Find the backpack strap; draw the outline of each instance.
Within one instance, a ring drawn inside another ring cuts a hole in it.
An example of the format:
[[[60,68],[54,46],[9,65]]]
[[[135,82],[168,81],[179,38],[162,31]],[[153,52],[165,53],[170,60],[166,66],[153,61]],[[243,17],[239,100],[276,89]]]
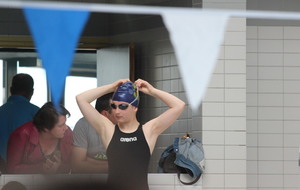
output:
[[[193,185],[194,184],[200,179],[201,175],[201,174],[195,178],[190,182],[185,182],[181,180],[180,175],[181,174],[179,170],[177,170],[177,176],[180,182],[185,185]]]

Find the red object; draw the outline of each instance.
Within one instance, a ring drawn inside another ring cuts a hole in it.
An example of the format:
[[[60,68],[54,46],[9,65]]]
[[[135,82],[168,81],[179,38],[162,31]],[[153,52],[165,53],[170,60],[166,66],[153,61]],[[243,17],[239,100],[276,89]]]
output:
[[[11,135],[9,139],[7,151],[7,172],[10,173],[20,174],[37,173],[43,173],[43,163],[45,162],[45,158],[42,153],[39,147],[39,138],[40,134],[34,124],[31,121],[24,124],[20,127],[15,130]],[[72,131],[69,127],[65,132],[64,137],[60,141],[59,147],[61,154],[61,165],[56,173],[69,173],[71,167],[70,163],[72,146],[73,138]]]

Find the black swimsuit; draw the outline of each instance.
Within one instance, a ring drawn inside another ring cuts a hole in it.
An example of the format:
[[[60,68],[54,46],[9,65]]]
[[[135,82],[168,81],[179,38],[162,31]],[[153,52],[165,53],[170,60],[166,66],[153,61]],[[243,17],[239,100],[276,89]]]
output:
[[[149,147],[144,135],[143,130],[141,124],[135,132],[131,133],[123,133],[116,124],[115,131],[112,138],[107,150],[109,169],[108,184],[118,190],[148,190],[148,167],[151,155]]]

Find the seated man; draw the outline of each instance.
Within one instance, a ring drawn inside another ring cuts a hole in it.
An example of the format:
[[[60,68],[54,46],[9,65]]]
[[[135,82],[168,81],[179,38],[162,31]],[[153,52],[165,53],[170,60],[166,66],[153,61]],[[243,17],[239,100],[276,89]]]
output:
[[[72,160],[72,173],[106,173],[108,170],[108,165],[106,155],[106,151],[96,130],[82,117],[76,124],[73,133],[73,137],[74,143],[73,141]],[[114,123],[117,123],[111,111],[111,100],[113,93],[109,93],[97,99],[95,107],[99,113],[105,116],[109,119]]]
[[[19,73],[13,77],[10,89],[11,96],[7,100],[7,102],[0,106],[0,121],[1,125],[0,130],[0,173],[5,173],[6,163],[7,158],[6,157],[8,140],[11,133],[18,127],[29,121],[31,121],[36,113],[39,109],[39,107],[31,103],[30,102],[34,92],[34,82],[33,78],[29,75],[24,73]]]

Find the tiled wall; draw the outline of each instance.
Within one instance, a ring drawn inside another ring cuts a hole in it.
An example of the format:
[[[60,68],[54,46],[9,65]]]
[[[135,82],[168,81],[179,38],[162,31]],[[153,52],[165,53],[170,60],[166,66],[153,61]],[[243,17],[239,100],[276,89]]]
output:
[[[203,186],[208,189],[212,188],[217,189],[246,189],[246,59],[246,22],[244,18],[234,18],[230,20],[225,37],[224,43],[221,47],[217,66],[213,75],[205,98],[203,102],[202,110],[203,114],[203,142],[205,146],[206,159],[206,171],[203,177]]]
[[[136,76],[147,80],[157,88],[171,93],[180,98],[187,103],[177,63],[172,46],[169,40],[160,40],[160,41],[141,43],[136,48],[137,62],[140,64],[136,64]],[[201,139],[201,124],[199,121],[199,116],[193,116],[191,110],[187,107],[178,120],[168,129],[163,134],[159,136],[151,161],[150,172],[156,172],[159,158],[163,150],[173,142],[174,137],[179,137],[188,133],[192,134],[193,137]],[[168,108],[159,100],[149,96],[145,96],[141,95],[141,103],[139,106],[138,119],[143,123],[157,116]]]
[[[150,171],[155,172],[160,154],[168,145],[172,143],[173,137],[184,135],[187,131],[194,137],[203,140],[204,146],[206,153],[206,171],[202,178],[203,180],[203,189],[232,189],[237,190],[246,189],[246,18],[233,18],[229,22],[225,36],[224,42],[221,47],[219,59],[200,112],[198,113],[193,113],[188,106],[178,121],[160,136],[152,157]],[[172,93],[187,102],[176,60],[172,46],[168,39],[162,39],[160,40],[137,44],[136,50],[137,62],[136,75],[149,81],[157,87],[168,92]],[[140,113],[146,113],[143,115],[138,115],[140,119],[146,121],[160,113],[166,108],[161,102],[149,97],[143,97]],[[222,1],[222,3],[227,3],[238,6],[235,8],[245,8],[244,1]],[[215,1],[205,1],[203,7],[207,2],[209,6],[219,4]]]
[[[276,190],[295,190],[300,188],[298,161],[298,154],[300,142],[300,61],[300,27],[283,27],[249,26],[247,29],[247,144],[248,148],[247,155],[247,178],[249,190],[267,190],[271,189]]]
[[[203,114],[202,120],[203,130],[203,140],[206,156],[206,171],[203,177],[203,189],[225,190],[245,190],[246,188],[246,135],[246,18],[231,18],[228,24],[223,43],[220,49],[220,53],[217,66],[214,72],[205,98],[203,102],[202,110]],[[203,0],[203,8],[245,9],[246,0]]]

